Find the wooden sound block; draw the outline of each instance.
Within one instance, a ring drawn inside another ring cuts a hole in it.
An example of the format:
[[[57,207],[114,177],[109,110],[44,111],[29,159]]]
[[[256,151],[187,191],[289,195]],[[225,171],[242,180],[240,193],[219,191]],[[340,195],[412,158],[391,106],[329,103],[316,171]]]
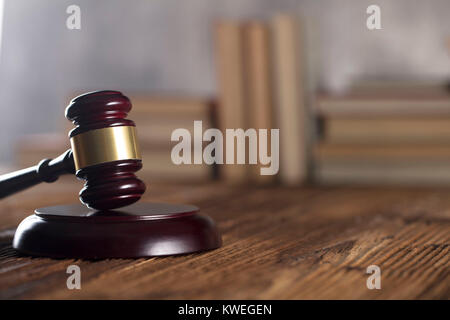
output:
[[[199,215],[197,207],[189,205],[180,205],[161,203],[137,203],[129,206],[114,210],[97,211],[79,204],[55,206],[36,209],[35,214],[28,217],[21,222],[14,236],[13,247],[20,252],[28,255],[61,258],[81,258],[90,259],[113,258],[134,258],[183,254],[213,249],[221,247],[221,238],[212,220],[208,217]]]

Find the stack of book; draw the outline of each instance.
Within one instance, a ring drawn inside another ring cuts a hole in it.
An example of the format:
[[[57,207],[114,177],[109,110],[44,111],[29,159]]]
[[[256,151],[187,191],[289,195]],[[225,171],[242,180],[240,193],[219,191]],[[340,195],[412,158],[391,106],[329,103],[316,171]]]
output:
[[[179,141],[171,141],[171,136],[173,131],[180,128],[186,129],[190,132],[191,140],[191,159],[194,159],[194,121],[202,121],[202,131],[216,127],[215,120],[215,110],[213,101],[205,98],[177,97],[162,97],[138,95],[129,95],[133,106],[132,110],[128,117],[136,123],[137,134],[144,166],[138,174],[149,181],[200,182],[215,178],[216,166],[204,164],[203,160],[201,164],[183,164],[175,165],[171,158],[172,149]],[[204,156],[200,154],[196,156]]]
[[[176,129],[181,128],[187,129],[191,135],[191,145],[194,146],[194,121],[202,121],[202,131],[215,127],[214,103],[210,100],[205,98],[179,97],[158,97],[139,94],[134,95],[128,95],[133,105],[131,112],[127,117],[136,123],[137,136],[143,162],[143,168],[137,173],[138,177],[147,182],[200,182],[213,179],[216,175],[216,167],[212,165],[200,164],[185,164],[175,165],[171,158],[172,147],[179,141],[171,141],[172,132]],[[35,165],[41,160],[47,158],[54,158],[62,153],[70,147],[69,139],[67,134],[74,126],[67,121],[65,132],[44,134],[35,134],[22,136],[17,143],[15,163],[16,167],[23,167]],[[194,148],[191,148],[192,159],[194,156]]]
[[[305,181],[307,174],[307,116],[302,78],[303,74],[300,25],[295,17],[279,13],[268,21],[234,21],[224,20],[216,22],[215,31],[216,63],[218,79],[218,116],[220,129],[225,133],[225,129],[267,129],[270,142],[270,128],[280,128],[279,155],[279,174],[276,176],[260,175],[261,162],[255,165],[230,164],[221,166],[220,174],[223,179],[232,183],[250,182],[255,183],[272,183],[277,176],[283,184],[298,184]],[[267,149],[271,151],[270,144]]]
[[[14,158],[14,167],[23,168],[37,165],[41,160],[50,158],[50,160],[60,155],[68,149],[70,148],[70,143],[67,134],[59,132],[54,133],[36,134],[30,134],[19,137],[16,143]]]
[[[315,178],[320,183],[397,184],[450,184],[450,95],[445,86],[426,86],[406,84],[386,84],[378,85],[358,86],[346,94],[337,96],[322,94],[317,97],[317,106],[321,123],[320,138],[314,149],[315,169]]]

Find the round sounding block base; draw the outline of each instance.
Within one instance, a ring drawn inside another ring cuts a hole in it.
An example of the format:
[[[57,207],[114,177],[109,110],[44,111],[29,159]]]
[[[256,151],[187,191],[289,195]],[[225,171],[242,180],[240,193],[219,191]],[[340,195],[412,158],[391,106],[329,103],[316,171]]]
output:
[[[36,209],[35,213],[22,221],[16,231],[13,242],[13,247],[20,252],[28,255],[61,258],[99,259],[106,258],[135,258],[184,254],[214,249],[221,246],[221,238],[213,221],[208,217],[197,214],[199,210],[196,206],[159,203],[138,203],[118,209],[101,211],[90,209],[80,204],[54,206]]]

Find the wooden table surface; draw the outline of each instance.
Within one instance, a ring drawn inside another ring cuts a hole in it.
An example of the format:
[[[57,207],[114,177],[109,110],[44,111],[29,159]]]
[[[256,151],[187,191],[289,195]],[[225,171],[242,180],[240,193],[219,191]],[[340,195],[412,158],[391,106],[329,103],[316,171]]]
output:
[[[97,299],[304,299],[330,298],[335,299],[364,299],[393,298],[450,299],[449,241],[450,237],[450,189],[399,188],[315,187],[292,188],[276,187],[231,187],[217,183],[204,185],[150,186],[144,200],[195,204],[201,208],[201,212],[214,217],[223,236],[223,247],[213,251],[182,256],[144,259],[119,259],[88,261],[70,259],[58,260],[21,256],[12,249],[11,244],[15,228],[36,207],[76,202],[80,184],[63,180],[56,183],[37,187],[1,201],[0,210],[0,298],[13,299]],[[81,267],[81,290],[67,290],[67,267],[73,263]],[[381,290],[369,290],[366,286],[368,265],[378,265],[381,269]]]

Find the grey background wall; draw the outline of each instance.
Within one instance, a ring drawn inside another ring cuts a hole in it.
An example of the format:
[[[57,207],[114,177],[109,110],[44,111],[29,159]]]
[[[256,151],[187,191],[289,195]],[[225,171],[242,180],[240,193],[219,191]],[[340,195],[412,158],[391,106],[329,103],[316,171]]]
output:
[[[59,131],[64,125],[64,108],[72,92],[107,88],[129,91],[161,92],[213,96],[216,90],[211,26],[214,20],[221,17],[248,18],[266,18],[276,12],[292,12],[300,15],[305,23],[308,64],[308,77],[313,86],[340,91],[355,79],[367,77],[398,78],[402,77],[439,80],[449,79],[450,57],[444,41],[450,34],[450,0],[370,0],[284,0],[280,1],[262,0],[164,0],[102,1],[6,0],[4,8],[3,35],[0,66],[0,162],[11,162],[15,140],[22,134]],[[366,9],[369,4],[379,4],[382,10],[382,30],[368,31],[365,26]],[[71,3],[81,6],[82,30],[66,30],[66,9]]]

